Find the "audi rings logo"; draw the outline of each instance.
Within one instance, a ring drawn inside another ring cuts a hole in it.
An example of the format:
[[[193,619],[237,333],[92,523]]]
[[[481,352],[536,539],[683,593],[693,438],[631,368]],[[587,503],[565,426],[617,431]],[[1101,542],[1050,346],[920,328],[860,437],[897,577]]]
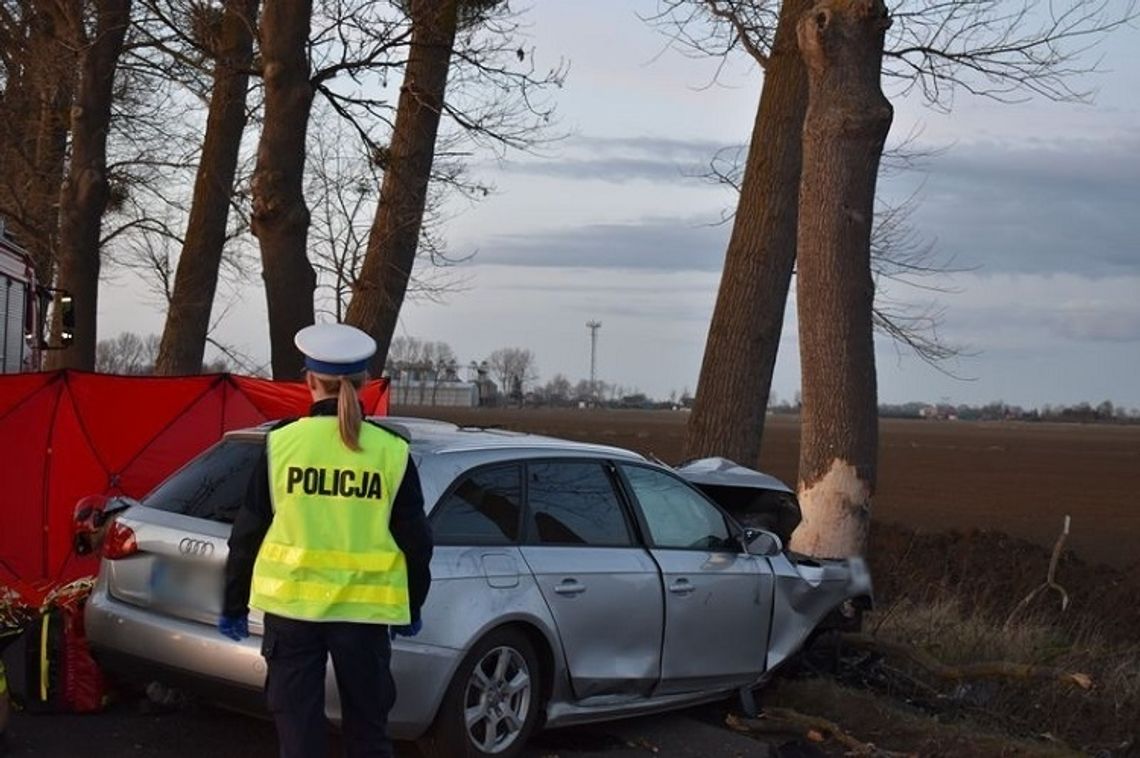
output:
[[[186,537],[179,542],[179,550],[181,554],[196,557],[209,557],[213,555],[215,547],[213,543],[205,540],[197,539]]]

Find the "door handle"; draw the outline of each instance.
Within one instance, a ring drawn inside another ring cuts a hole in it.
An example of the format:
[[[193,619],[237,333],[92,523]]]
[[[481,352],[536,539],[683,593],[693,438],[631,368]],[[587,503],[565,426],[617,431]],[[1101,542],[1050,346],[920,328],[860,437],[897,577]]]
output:
[[[585,585],[574,579],[564,579],[562,582],[554,587],[554,592],[561,595],[568,596],[573,596],[582,593],[587,589]]]
[[[695,588],[687,578],[679,578],[669,585],[668,590],[674,594],[685,595],[692,593]]]

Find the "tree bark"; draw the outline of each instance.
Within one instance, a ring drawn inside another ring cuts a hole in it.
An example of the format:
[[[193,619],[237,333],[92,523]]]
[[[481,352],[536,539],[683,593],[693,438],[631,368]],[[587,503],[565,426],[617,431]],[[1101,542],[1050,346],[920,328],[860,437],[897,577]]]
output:
[[[32,258],[39,282],[51,283],[58,237],[60,187],[63,179],[71,107],[76,80],[75,47],[60,37],[67,33],[67,19],[80,17],[76,0],[62,0],[52,4],[30,4],[24,7],[24,15],[7,14],[4,19],[6,49],[4,59],[7,81],[0,102],[0,214]]]
[[[272,372],[275,379],[290,379],[300,377],[304,360],[292,341],[297,330],[314,323],[315,273],[307,257],[307,236],[310,214],[303,195],[303,184],[307,129],[314,89],[310,81],[307,46],[312,9],[312,0],[266,0],[262,8],[261,43],[265,88],[265,112],[252,187],[252,230],[260,245],[268,309]]]
[[[378,376],[382,371],[415,260],[444,98],[451,55],[457,29],[458,0],[412,0],[410,11],[413,29],[407,66],[399,99],[391,143],[387,155],[379,201],[364,260],[346,316],[346,321],[374,336],[378,348],[371,365],[371,371]]]
[[[796,46],[795,22],[811,5],[810,0],[785,0],[781,8],[773,49],[766,69],[719,291],[709,331],[693,410],[689,420],[686,438],[686,458],[723,456],[752,467],[759,459],[765,416],[796,253],[797,193],[787,190],[800,184],[803,119],[807,103],[807,84],[803,61]]]
[[[225,244],[228,214],[242,138],[246,123],[246,102],[258,0],[226,0],[220,26],[209,111],[188,223],[156,364],[156,374],[171,375],[200,373],[222,255]]]
[[[89,39],[81,16],[71,19],[75,48],[79,50],[79,79],[71,115],[71,145],[69,169],[60,189],[58,270],[57,285],[71,292],[74,299],[76,324],[73,343],[69,348],[49,353],[48,368],[95,369],[97,303],[100,265],[100,235],[102,218],[108,200],[109,186],[106,168],[106,145],[110,121],[115,73],[130,18],[131,0],[96,0],[94,26]]]
[[[804,124],[798,234],[798,308],[803,400],[798,489],[804,520],[791,539],[794,550],[816,556],[837,557],[861,554],[865,548],[876,475],[877,441],[877,402],[872,320],[874,288],[870,267],[870,240],[878,166],[894,112],[879,86],[884,37],[890,22],[883,0],[820,0],[797,24],[799,45],[808,69],[808,107]]]

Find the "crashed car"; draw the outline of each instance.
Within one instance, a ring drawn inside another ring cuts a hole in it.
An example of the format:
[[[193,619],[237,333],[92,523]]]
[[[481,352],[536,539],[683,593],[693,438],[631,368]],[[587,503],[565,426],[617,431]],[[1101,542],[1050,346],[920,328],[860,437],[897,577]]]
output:
[[[432,586],[418,637],[396,640],[391,663],[399,694],[389,722],[393,738],[420,741],[430,755],[515,756],[534,730],[647,713],[718,699],[759,686],[830,617],[870,600],[870,577],[863,561],[813,561],[788,555],[779,536],[765,529],[747,529],[680,473],[625,449],[418,419],[384,418],[375,421],[409,440],[436,540]],[[99,661],[112,673],[181,687],[231,707],[261,709],[265,664],[259,653],[260,615],[251,614],[253,638],[237,643],[216,633],[229,531],[268,430],[263,427],[228,434],[116,518],[104,536],[99,577],[86,609],[87,636]],[[340,708],[331,665],[326,686],[328,716],[336,722]]]

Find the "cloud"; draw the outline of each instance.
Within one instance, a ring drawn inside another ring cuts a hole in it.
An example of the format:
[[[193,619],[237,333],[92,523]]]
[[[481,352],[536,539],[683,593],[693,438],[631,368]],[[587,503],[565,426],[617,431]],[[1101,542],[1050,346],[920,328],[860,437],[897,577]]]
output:
[[[615,268],[657,270],[720,272],[730,230],[728,224],[710,225],[709,220],[651,218],[624,224],[597,224],[531,234],[491,236],[481,244],[477,262],[542,267]]]
[[[955,256],[958,263],[988,272],[1066,272],[1098,277],[1140,274],[1140,133],[1096,142],[1077,140],[1031,143],[1026,148],[984,143],[954,146],[932,162],[913,220],[921,232],[937,240],[939,251]],[[897,191],[904,180],[889,179],[883,184],[887,192]]]
[[[1071,340],[1086,342],[1113,342],[1117,343],[1140,342],[1140,310],[1129,311],[1122,308],[1113,308],[1102,310],[1093,310],[1089,309],[1072,311],[1052,320],[1051,325],[1056,334]]]
[[[556,159],[507,161],[502,164],[506,173],[583,181],[599,181],[622,184],[637,181],[699,185],[707,183],[704,177],[714,156],[723,151],[725,155],[735,152],[736,146],[705,140],[689,140],[647,136],[638,138],[613,138],[590,136],[580,136],[568,140],[562,147],[562,153]]]
[[[1101,344],[1109,350],[1119,343],[1140,342],[1140,302],[1135,295],[1140,289],[1140,274],[1107,279],[1075,274],[1044,274],[1006,273],[993,275],[973,273],[953,277],[953,283],[958,291],[944,295],[946,334],[950,339],[984,351],[1037,350],[1049,351],[1064,343]]]
[[[1100,140],[1027,140],[1014,146],[993,142],[961,143],[926,161],[928,168],[911,221],[923,238],[933,240],[937,257],[952,258],[954,267],[974,268],[983,273],[1072,273],[1097,278],[1140,273],[1140,130]],[[677,215],[669,216],[669,206],[653,212],[646,203],[639,204],[640,218],[599,223],[513,234],[482,233],[476,241],[482,261],[517,265],[623,267],[669,270],[720,270],[731,225],[707,226],[717,220],[716,210],[695,218],[692,202]],[[588,198],[605,197],[612,208],[631,203],[630,191],[640,197],[669,188],[700,185],[692,176],[722,145],[706,140],[580,137],[571,142],[559,160],[512,164],[510,170],[558,181],[567,213]],[[897,200],[907,194],[920,175],[906,172],[885,177],[879,186],[883,195]],[[731,207],[735,196],[721,189],[704,207]],[[582,187],[584,181],[603,181],[614,185],[614,190]],[[655,182],[660,189],[630,190],[629,182]],[[697,196],[670,196],[673,207]]]

